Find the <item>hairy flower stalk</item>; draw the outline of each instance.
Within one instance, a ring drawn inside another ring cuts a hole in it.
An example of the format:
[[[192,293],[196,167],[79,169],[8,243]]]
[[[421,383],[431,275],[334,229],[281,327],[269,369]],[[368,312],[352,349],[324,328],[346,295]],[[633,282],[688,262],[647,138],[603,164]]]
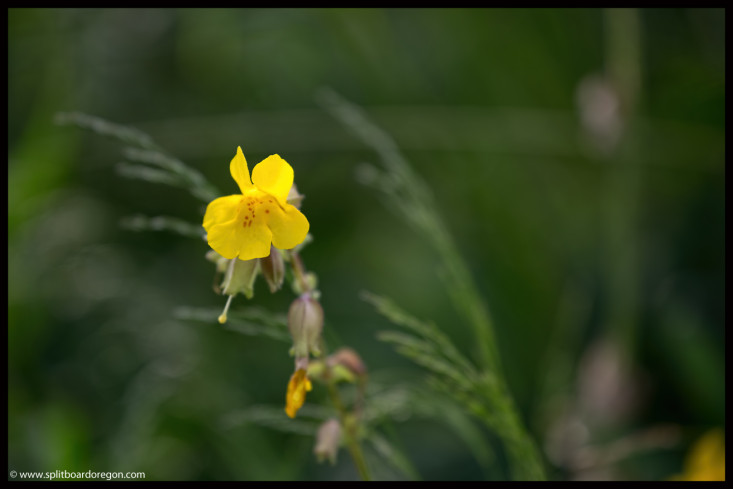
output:
[[[301,258],[297,252],[290,251],[290,261],[295,282],[292,287],[301,294],[294,300],[290,307],[288,315],[288,326],[293,342],[293,346],[290,350],[290,354],[295,357],[296,374],[302,371],[305,379],[309,382],[307,372],[310,355],[320,356],[321,352],[320,347],[324,315],[322,307],[316,298],[319,294],[315,287],[315,281],[306,279],[306,274]],[[289,417],[293,418],[303,403],[298,396],[291,396],[291,390],[288,389],[285,410]]]
[[[288,417],[294,418],[305,402],[307,393],[312,390],[310,358],[320,356],[323,349],[322,332],[325,314],[320,303],[315,274],[307,272],[296,247],[303,244],[308,235],[309,223],[300,210],[303,197],[294,185],[294,171],[279,155],[271,155],[254,167],[251,176],[242,151],[240,146],[230,164],[230,173],[242,193],[214,199],[207,207],[203,222],[207,241],[212,249],[206,258],[216,263],[218,273],[226,272],[220,288],[222,293],[229,296],[224,309],[218,319],[223,325],[234,296],[239,292],[252,299],[255,279],[261,271],[272,293],[280,289],[285,277],[285,262],[289,263],[293,273],[293,289],[297,296],[289,308],[288,326],[293,342],[290,354],[295,357],[295,367],[287,386],[285,411]],[[325,423],[319,433],[315,451],[319,459],[335,460],[340,440],[344,441],[362,478],[366,480],[370,478],[359,443],[361,406],[363,402],[366,369],[357,353],[349,349],[342,349],[322,363],[318,378],[326,383],[331,399],[340,417]],[[352,411],[348,410],[341,400],[336,384],[341,380],[359,383],[358,398]]]
[[[339,415],[340,434],[362,479],[367,480],[371,479],[359,442],[360,414],[364,391],[364,381],[366,377],[366,368],[357,353],[349,349],[342,349],[336,354],[329,356],[325,362],[318,362],[317,366],[312,364],[316,369],[319,379],[326,383],[331,400]],[[300,300],[311,305],[315,310],[314,316],[320,314],[321,328],[322,324],[323,311],[320,305],[315,299],[319,294],[316,288],[314,275],[306,271],[302,258],[296,251],[290,251],[290,260],[295,281],[294,288],[302,292],[296,303]],[[340,367],[342,370],[353,369],[354,378],[359,377],[359,397],[353,411],[348,410],[342,401],[336,384],[344,375],[338,375]],[[319,352],[323,349],[323,342],[319,332],[318,338]],[[307,372],[313,372],[309,365]],[[296,366],[299,359],[296,356]],[[299,361],[303,362],[303,356]]]
[[[291,378],[286,398],[286,412],[289,417],[294,418],[305,400],[305,392],[310,391],[310,381],[307,376],[307,370],[310,354],[320,356],[319,342],[323,324],[323,310],[319,303],[311,297],[310,293],[306,292],[296,299],[291,305],[288,317],[288,325],[294,344],[290,351],[291,355],[295,356],[295,365],[296,371]]]

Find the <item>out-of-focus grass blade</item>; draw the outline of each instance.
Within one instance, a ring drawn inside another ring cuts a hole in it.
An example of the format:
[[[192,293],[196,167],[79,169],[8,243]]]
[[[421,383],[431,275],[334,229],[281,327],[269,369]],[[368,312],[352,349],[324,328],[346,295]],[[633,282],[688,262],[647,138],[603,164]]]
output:
[[[120,222],[120,226],[125,229],[138,232],[143,231],[169,231],[185,237],[200,238],[204,237],[204,228],[199,224],[193,224],[177,218],[168,216],[160,216],[150,217],[142,215],[135,215],[122,218]]]
[[[291,341],[287,328],[286,320],[281,316],[269,313],[259,308],[247,308],[247,309],[229,312],[227,322],[222,326],[226,329],[251,336],[263,335],[278,340],[287,342]],[[180,307],[174,311],[174,316],[179,319],[203,322],[219,326],[217,319],[221,313],[220,309]]]

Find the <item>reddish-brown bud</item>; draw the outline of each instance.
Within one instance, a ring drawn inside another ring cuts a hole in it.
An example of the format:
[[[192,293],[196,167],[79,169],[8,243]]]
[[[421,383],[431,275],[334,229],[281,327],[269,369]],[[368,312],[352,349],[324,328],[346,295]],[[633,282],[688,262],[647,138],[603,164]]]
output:
[[[327,365],[330,367],[334,367],[337,365],[343,366],[356,376],[361,376],[365,375],[367,370],[366,367],[358,353],[352,349],[347,347],[342,347],[327,358]]]

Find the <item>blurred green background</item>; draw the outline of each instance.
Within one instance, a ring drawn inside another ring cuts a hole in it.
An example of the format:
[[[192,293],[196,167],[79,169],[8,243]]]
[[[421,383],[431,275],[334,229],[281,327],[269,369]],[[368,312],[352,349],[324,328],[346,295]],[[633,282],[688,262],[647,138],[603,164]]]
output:
[[[177,306],[223,308],[224,298],[212,292],[213,265],[204,260],[207,243],[163,232],[134,232],[119,228],[120,219],[134,214],[167,215],[199,223],[205,207],[182,190],[119,177],[114,166],[123,159],[121,143],[53,122],[57,112],[79,111],[144,130],[170,153],[198,170],[226,195],[237,192],[227,167],[239,144],[251,165],[276,152],[292,164],[314,239],[302,254],[309,268],[318,274],[329,344],[357,348],[376,383],[418,384],[424,373],[374,336],[391,325],[358,297],[362,289],[387,296],[419,318],[434,320],[469,357],[476,353],[470,329],[458,317],[436,274],[434,251],[356,178],[362,163],[380,164],[377,154],[319,106],[316,91],[327,86],[364,108],[369,117],[391,135],[428,185],[494,319],[505,375],[524,421],[542,451],[551,478],[664,478],[681,471],[685,452],[699,433],[725,424],[724,242],[725,12],[721,9],[610,11],[599,10],[267,9],[8,9],[8,325],[8,463],[13,470],[145,471],[148,479],[352,479],[358,477],[345,450],[334,467],[314,463],[313,438],[247,422],[222,422],[245,407],[266,405],[281,409],[292,364],[286,343],[174,318]],[[408,414],[390,423],[391,436],[423,479],[502,479],[508,477],[500,443],[483,429],[491,453],[481,456],[440,418]],[[610,463],[588,467],[574,462],[587,443],[602,448],[649,429],[669,434]],[[294,297],[287,288],[274,295],[259,281],[252,303],[282,314]],[[326,402],[323,392],[312,392],[308,403]],[[248,302],[238,295],[232,310]]]

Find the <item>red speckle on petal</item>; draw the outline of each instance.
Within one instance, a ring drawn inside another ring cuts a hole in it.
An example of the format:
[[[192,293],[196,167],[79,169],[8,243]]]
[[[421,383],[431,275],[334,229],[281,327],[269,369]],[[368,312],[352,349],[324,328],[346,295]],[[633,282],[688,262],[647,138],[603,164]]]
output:
[[[268,213],[270,212],[269,209],[266,209],[265,212]]]

